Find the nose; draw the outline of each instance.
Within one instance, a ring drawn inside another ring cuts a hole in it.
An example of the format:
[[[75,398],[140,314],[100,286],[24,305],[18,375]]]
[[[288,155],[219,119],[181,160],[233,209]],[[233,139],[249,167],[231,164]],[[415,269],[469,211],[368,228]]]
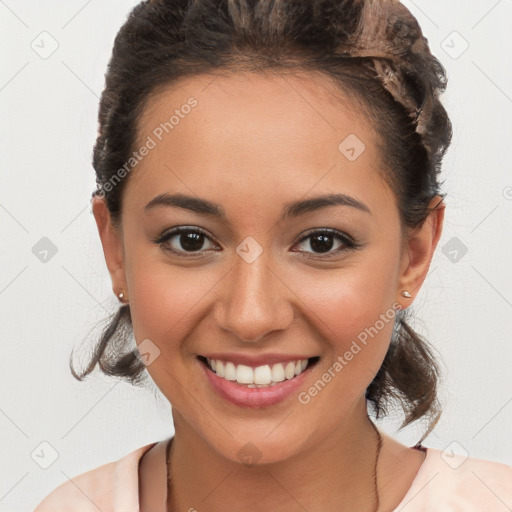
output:
[[[216,305],[215,314],[217,325],[222,329],[228,331],[241,341],[246,342],[257,342],[268,336],[272,332],[286,329],[294,319],[293,299],[294,294],[279,275],[269,265],[268,259],[263,256],[265,252],[250,264],[237,255],[234,265],[226,278],[222,294]]]

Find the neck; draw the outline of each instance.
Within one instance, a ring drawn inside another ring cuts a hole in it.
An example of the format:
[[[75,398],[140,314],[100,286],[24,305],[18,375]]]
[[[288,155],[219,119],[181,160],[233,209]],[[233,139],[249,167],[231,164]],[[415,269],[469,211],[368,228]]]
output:
[[[344,512],[356,510],[373,512],[376,504],[374,472],[378,443],[377,434],[366,413],[366,401],[362,401],[360,406],[354,407],[349,418],[318,443],[311,445],[306,442],[305,447],[286,460],[269,464],[255,464],[250,466],[230,460],[218,453],[186,423],[179,413],[173,412],[176,433],[173,442],[170,458],[170,485],[169,500],[172,510],[192,510],[212,512],[223,512],[227,510],[249,510],[256,512],[272,510],[279,512],[292,510],[314,512],[333,510]]]

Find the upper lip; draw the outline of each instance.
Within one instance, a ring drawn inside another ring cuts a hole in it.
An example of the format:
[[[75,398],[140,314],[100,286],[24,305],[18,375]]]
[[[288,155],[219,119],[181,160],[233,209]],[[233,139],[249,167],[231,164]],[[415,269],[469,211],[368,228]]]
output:
[[[213,360],[220,360],[226,362],[231,362],[235,364],[241,364],[252,367],[256,367],[260,366],[293,361],[305,360],[316,356],[309,356],[302,354],[285,354],[271,353],[255,355],[247,355],[238,353],[210,353],[201,355],[204,357]]]

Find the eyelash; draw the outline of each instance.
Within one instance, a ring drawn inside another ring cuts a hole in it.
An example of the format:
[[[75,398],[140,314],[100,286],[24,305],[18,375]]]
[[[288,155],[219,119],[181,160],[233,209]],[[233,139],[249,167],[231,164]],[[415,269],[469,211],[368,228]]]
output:
[[[343,246],[331,252],[323,253],[316,253],[306,252],[307,256],[302,256],[306,258],[327,259],[344,252],[349,252],[361,248],[363,245],[350,237],[334,229],[325,228],[323,229],[317,229],[307,232],[295,245],[300,244],[306,240],[316,235],[326,234],[331,236],[342,243]],[[162,234],[157,239],[153,239],[152,242],[158,245],[162,245],[178,235],[185,233],[193,233],[203,235],[211,241],[211,237],[203,230],[199,228],[194,228],[182,226],[171,230]],[[187,253],[183,251],[178,251],[165,247],[164,250],[171,252],[180,257],[194,258],[193,254],[198,254],[202,251],[196,251]]]

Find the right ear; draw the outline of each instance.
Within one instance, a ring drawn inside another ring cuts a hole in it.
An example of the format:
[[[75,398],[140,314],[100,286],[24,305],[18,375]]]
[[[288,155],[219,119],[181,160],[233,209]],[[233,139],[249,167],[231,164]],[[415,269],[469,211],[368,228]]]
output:
[[[119,228],[113,225],[110,212],[109,211],[104,196],[94,196],[91,201],[93,214],[95,219],[102,245],[107,266],[111,277],[114,294],[117,296],[122,290],[126,298],[128,293],[124,268],[123,243],[122,234]]]

